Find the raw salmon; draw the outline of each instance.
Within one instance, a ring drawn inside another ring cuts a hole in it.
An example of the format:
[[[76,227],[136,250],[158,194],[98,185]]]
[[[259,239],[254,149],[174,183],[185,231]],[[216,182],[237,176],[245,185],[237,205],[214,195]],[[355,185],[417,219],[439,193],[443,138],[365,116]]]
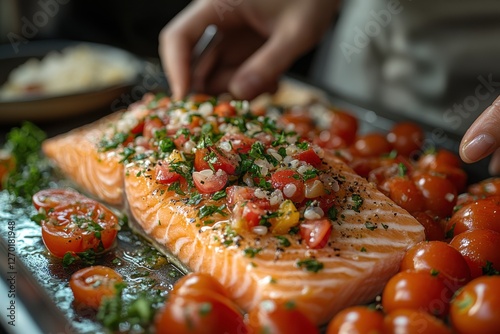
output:
[[[390,277],[395,274],[406,249],[425,238],[423,227],[408,213],[377,190],[376,186],[358,175],[332,152],[325,151],[291,129],[281,127],[278,119],[262,114],[253,114],[245,101],[190,100],[172,102],[165,98],[147,96],[144,100],[132,106],[127,112],[49,140],[44,145],[44,151],[79,185],[102,200],[114,204],[124,204],[141,233],[164,251],[172,253],[184,267],[192,271],[208,273],[219,279],[242,309],[249,310],[263,300],[270,299],[292,301],[317,324],[324,324],[337,312],[347,306],[372,301]],[[117,137],[121,139],[115,147],[112,139]]]

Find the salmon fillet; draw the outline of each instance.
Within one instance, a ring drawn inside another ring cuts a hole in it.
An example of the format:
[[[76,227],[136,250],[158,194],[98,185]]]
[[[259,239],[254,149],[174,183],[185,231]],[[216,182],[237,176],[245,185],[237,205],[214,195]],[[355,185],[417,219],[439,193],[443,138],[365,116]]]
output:
[[[378,191],[375,186],[352,172],[350,168],[335,158],[329,157],[327,161],[336,174],[346,178],[338,192],[347,198],[353,193],[359,194],[364,200],[359,213],[352,210],[350,200],[346,200],[339,208],[339,216],[342,221],[334,225],[327,247],[318,250],[310,249],[301,244],[299,235],[286,235],[291,245],[284,248],[273,234],[258,236],[247,230],[234,235],[227,228],[231,226],[230,215],[214,217],[219,221],[211,226],[200,226],[199,208],[208,203],[202,202],[196,206],[186,205],[186,199],[168,190],[168,186],[157,184],[152,173],[139,166],[129,166],[126,171],[125,190],[130,213],[148,236],[167,249],[192,271],[208,273],[217,278],[228,290],[233,299],[245,310],[249,310],[262,300],[269,299],[292,301],[318,325],[327,323],[335,313],[348,306],[372,301],[382,290],[387,280],[398,271],[401,260],[408,247],[424,239],[423,228],[414,218]],[[317,262],[324,267],[316,272],[314,268],[308,270],[297,265],[298,261],[309,261],[313,266]],[[246,249],[262,249],[254,257],[247,256]]]
[[[381,292],[388,279],[397,272],[405,251],[414,244],[424,239],[424,229],[408,212],[398,206],[378,190],[375,185],[358,175],[332,152],[324,151],[292,131],[285,130],[267,116],[248,115],[248,105],[242,102],[220,103],[205,101],[172,102],[149,96],[125,112],[44,142],[44,151],[64,172],[84,189],[107,203],[123,204],[140,231],[163,251],[172,253],[187,270],[209,273],[219,280],[242,309],[247,311],[262,301],[268,299],[291,301],[318,325],[327,323],[338,311],[350,305],[370,302]],[[119,133],[130,134],[132,141],[123,139],[119,146],[103,149],[102,141],[108,142]]]

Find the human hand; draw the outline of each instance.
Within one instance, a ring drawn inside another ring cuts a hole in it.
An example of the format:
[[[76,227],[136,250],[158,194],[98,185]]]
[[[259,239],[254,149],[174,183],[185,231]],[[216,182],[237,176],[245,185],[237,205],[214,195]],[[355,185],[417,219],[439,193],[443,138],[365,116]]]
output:
[[[289,68],[298,57],[307,51],[319,41],[329,25],[337,7],[337,0],[234,0],[230,1],[214,0],[196,0],[189,5],[163,28],[159,37],[159,53],[175,99],[183,98],[191,88],[211,94],[230,92],[235,98],[251,99],[264,92],[275,90],[281,74]],[[222,35],[220,42],[216,44],[211,52],[203,56],[194,70],[190,68],[191,51],[207,26],[215,24]]]
[[[490,174],[500,174],[500,95],[475,121],[466,132],[460,144],[460,155],[463,161],[467,163],[472,163],[482,159],[493,153],[492,158],[490,162],[489,169]]]

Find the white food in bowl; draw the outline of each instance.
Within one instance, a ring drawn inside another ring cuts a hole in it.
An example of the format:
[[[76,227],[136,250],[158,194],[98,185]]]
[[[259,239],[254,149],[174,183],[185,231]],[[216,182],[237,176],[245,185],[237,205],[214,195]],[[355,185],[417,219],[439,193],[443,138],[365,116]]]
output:
[[[7,82],[0,89],[0,100],[9,100],[35,96],[52,96],[63,95],[85,91],[102,89],[107,87],[132,81],[138,73],[140,65],[138,61],[119,49],[103,48],[84,44],[80,44],[66,48],[61,51],[52,51],[40,60],[36,58],[32,58],[10,72]]]

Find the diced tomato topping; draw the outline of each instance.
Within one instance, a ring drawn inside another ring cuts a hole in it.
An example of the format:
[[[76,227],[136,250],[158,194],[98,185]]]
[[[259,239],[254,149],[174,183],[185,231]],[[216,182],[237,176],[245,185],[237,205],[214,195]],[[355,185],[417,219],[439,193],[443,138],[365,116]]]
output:
[[[242,213],[242,217],[245,221],[247,224],[247,228],[250,229],[253,227],[258,226],[262,217],[266,212],[266,210],[261,207],[256,203],[252,202],[247,202],[243,207]]]
[[[175,145],[177,149],[182,150],[182,149],[184,145],[189,139],[189,137],[184,134],[179,134],[181,135],[175,136],[174,140],[173,140]]]
[[[201,171],[193,173],[193,180],[196,187],[200,193],[213,193],[218,191],[224,188],[224,187],[228,181],[228,176],[226,172],[219,169],[215,174],[211,169],[206,169]]]
[[[236,115],[236,109],[228,101],[224,101],[215,106],[213,112],[216,115],[220,117],[230,117]]]
[[[170,170],[169,164],[165,162],[161,163],[158,163],[155,168],[156,175],[155,179],[158,183],[163,184],[170,184],[180,179],[181,175],[175,172],[171,171]]]
[[[300,224],[300,233],[302,238],[306,243],[309,248],[315,249],[319,249],[324,247],[327,243],[329,239],[332,230],[332,226],[331,222],[327,219],[320,219],[316,220],[308,220]]]
[[[305,162],[315,167],[319,167],[322,163],[322,160],[312,148],[310,148],[306,150],[293,156],[297,160]]]
[[[140,121],[135,127],[131,129],[131,133],[134,134],[138,134],[142,133],[144,129],[145,123],[144,121]]]
[[[220,140],[220,142],[228,142],[230,143],[232,148],[232,152],[244,154],[249,152],[251,148],[251,147],[256,141],[255,139],[251,138],[239,133],[235,133],[231,134],[225,134]]]
[[[206,169],[212,169],[211,167],[216,170],[220,169],[231,175],[235,174],[238,163],[236,159],[236,155],[231,153],[227,153],[223,154],[220,150],[211,147],[209,148],[198,149],[195,153],[195,157],[194,166],[196,171],[200,171]]]
[[[143,132],[143,136],[147,138],[148,139],[154,138],[155,134],[156,131],[163,128],[165,126],[164,125],[161,119],[157,117],[149,118],[149,117],[145,119],[144,123]]]
[[[276,172],[271,176],[271,183],[275,189],[280,189],[283,193],[285,197],[291,200],[296,203],[299,203],[303,201],[305,197],[304,188],[304,183],[299,173],[293,170],[289,169],[284,169]]]

